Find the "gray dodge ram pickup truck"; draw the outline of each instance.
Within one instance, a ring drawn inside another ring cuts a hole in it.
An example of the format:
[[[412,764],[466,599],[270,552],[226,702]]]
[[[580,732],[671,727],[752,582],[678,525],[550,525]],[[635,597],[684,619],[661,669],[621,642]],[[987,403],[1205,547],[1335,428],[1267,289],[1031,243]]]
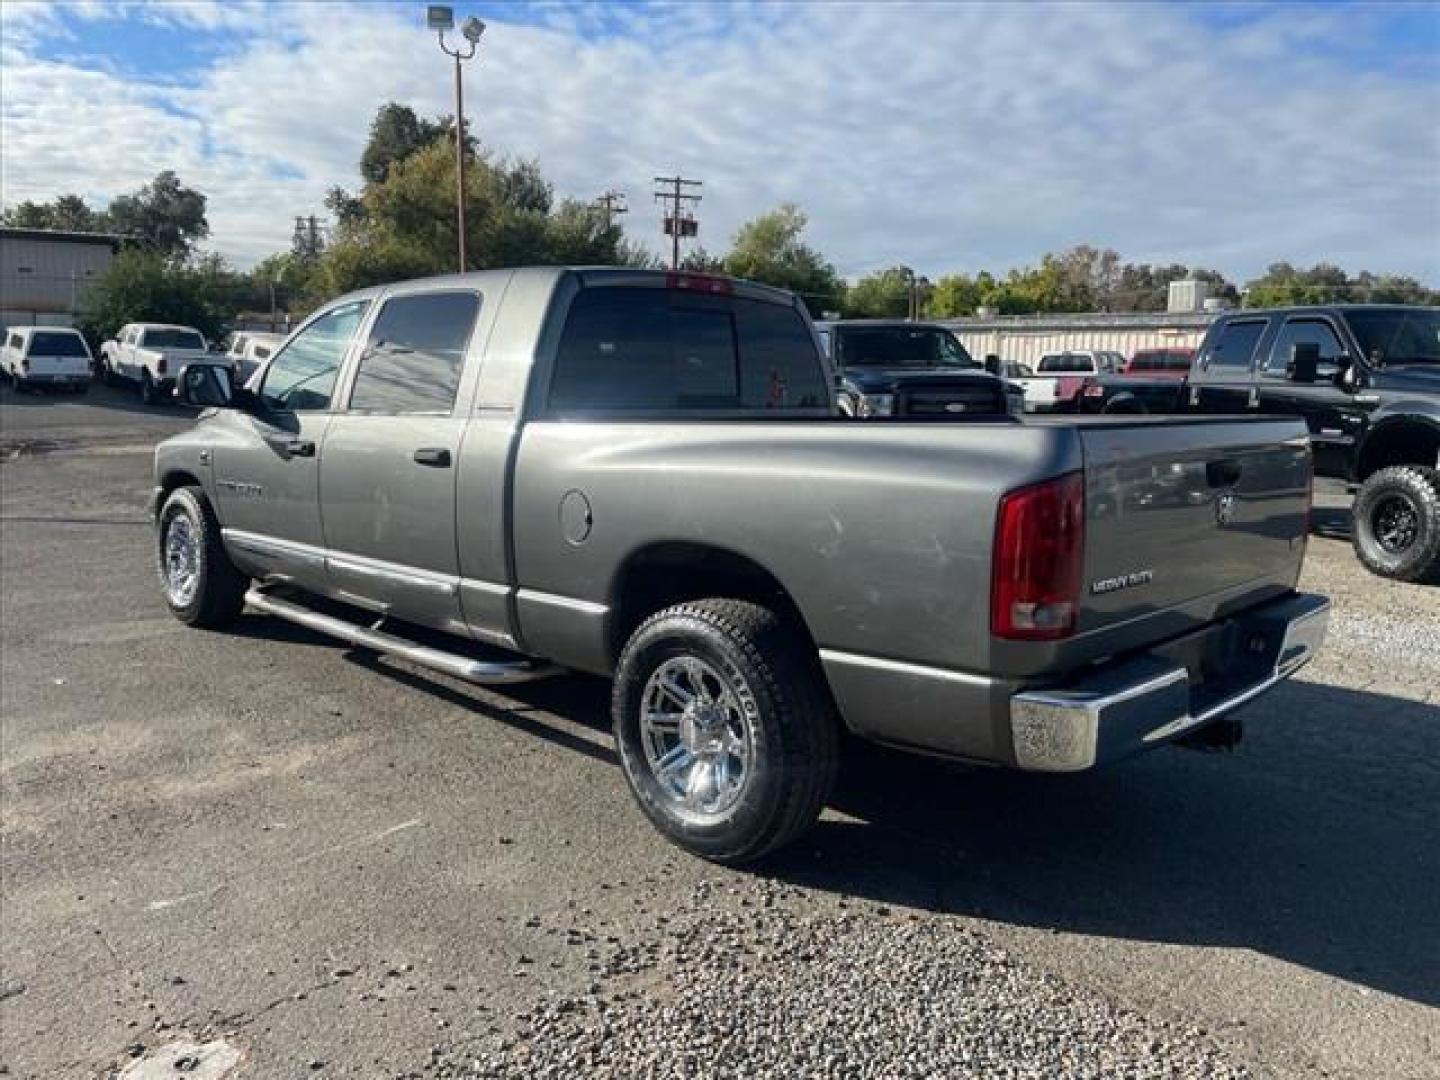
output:
[[[242,388],[213,364],[185,370],[177,394],[206,411],[195,428],[157,447],[155,507],[159,572],[168,607],[190,625],[217,626],[251,608],[481,683],[511,683],[567,668],[613,678],[613,726],[623,771],[644,813],[668,838],[702,857],[734,864],[754,859],[801,834],[820,813],[834,780],[841,733],[970,761],[1037,771],[1081,771],[1175,739],[1195,739],[1233,722],[1222,718],[1307,663],[1326,634],[1328,601],[1294,591],[1306,545],[1311,466],[1309,442],[1299,421],[1258,418],[1065,417],[1013,425],[844,420],[834,406],[834,380],[803,307],[789,293],[730,279],[637,270],[548,268],[477,273],[361,290],[319,309]]]

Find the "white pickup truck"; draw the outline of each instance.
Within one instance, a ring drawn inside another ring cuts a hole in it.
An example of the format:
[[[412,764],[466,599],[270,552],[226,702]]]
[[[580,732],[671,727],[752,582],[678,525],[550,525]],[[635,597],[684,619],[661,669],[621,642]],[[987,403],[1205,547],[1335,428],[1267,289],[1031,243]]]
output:
[[[91,361],[89,349],[82,335],[76,330],[66,327],[28,326],[9,329],[0,338],[0,375],[14,382],[18,391],[42,386],[86,392],[89,386]]]
[[[122,327],[115,337],[101,345],[101,375],[107,382],[130,381],[138,383],[142,400],[148,403],[157,403],[170,398],[178,371],[190,364],[208,362],[223,366],[233,366],[225,357],[211,354],[206,339],[198,330],[186,326],[155,323],[132,323]]]

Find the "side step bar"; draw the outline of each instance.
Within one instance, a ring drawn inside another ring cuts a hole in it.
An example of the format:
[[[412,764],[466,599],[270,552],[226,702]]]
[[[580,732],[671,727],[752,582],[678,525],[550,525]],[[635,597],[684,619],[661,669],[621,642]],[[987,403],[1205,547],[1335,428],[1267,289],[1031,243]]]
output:
[[[555,674],[560,670],[552,665],[526,660],[507,662],[484,661],[414,643],[398,637],[309,609],[297,603],[277,597],[253,586],[246,592],[245,603],[257,610],[381,653],[400,657],[421,665],[479,684],[500,685],[527,682]]]

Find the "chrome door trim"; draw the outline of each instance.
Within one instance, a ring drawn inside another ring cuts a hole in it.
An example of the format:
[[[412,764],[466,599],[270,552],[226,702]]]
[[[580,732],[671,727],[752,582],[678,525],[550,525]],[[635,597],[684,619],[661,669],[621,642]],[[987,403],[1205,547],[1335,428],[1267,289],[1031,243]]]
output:
[[[598,616],[607,614],[609,610],[608,605],[536,590],[521,588],[515,593],[519,601],[566,609],[579,614]]]
[[[363,556],[331,553],[326,557],[329,570],[357,576],[451,598],[458,595],[460,579],[456,576],[447,575]]]
[[[462,578],[458,580],[462,589],[469,589],[498,596],[506,599],[513,591],[511,586],[472,578]]]
[[[994,679],[965,672],[897,661],[862,654],[858,654],[825,648],[821,648],[818,652],[823,663],[886,671],[890,673],[935,680],[956,682],[974,686],[988,687],[996,683]]]
[[[281,559],[301,562],[316,570],[324,570],[326,555],[325,550],[308,544],[231,528],[221,528],[222,540],[237,549],[266,559]]]
[[[225,527],[222,532],[223,541],[241,550],[264,557],[302,560],[314,566],[423,590],[449,597],[459,595],[462,588],[504,597],[514,594],[519,600],[568,610],[578,614],[600,616],[609,613],[609,605],[530,589],[519,589],[500,583],[448,575],[364,556],[330,550],[290,540]]]

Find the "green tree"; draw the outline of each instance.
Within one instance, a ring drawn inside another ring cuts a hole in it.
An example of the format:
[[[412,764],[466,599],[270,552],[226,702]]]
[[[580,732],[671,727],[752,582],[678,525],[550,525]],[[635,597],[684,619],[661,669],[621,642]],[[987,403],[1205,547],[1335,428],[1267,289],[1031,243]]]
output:
[[[910,273],[903,267],[895,266],[862,277],[846,291],[843,310],[850,318],[904,318],[909,311],[910,295]]]
[[[733,276],[785,288],[800,295],[813,315],[838,306],[844,295],[844,285],[834,267],[802,239],[809,219],[796,205],[787,203],[746,223],[737,231],[731,251],[722,259],[725,272]]]
[[[169,322],[192,326],[214,338],[238,308],[237,282],[218,255],[181,263],[152,251],[132,249],[121,251],[103,275],[85,291],[77,323],[94,345],[114,334],[119,327],[131,321]]]
[[[38,203],[27,200],[0,215],[0,221],[7,226],[74,231],[103,231],[108,223],[104,212],[91,209],[80,195],[66,193],[47,203]]]
[[[167,170],[133,194],[117,196],[107,210],[111,230],[135,237],[149,250],[166,257],[183,258],[192,251],[196,242],[208,236],[210,231],[206,215],[206,196],[182,184],[175,173]]]
[[[392,102],[381,106],[372,122],[369,138],[361,156],[360,167],[361,176],[366,183],[383,183],[394,166],[434,143],[446,133],[443,124],[421,119],[411,107]]]
[[[363,286],[454,270],[457,245],[455,203],[455,164],[453,149],[442,138],[389,165],[385,180],[366,184],[353,211],[337,222],[330,248],[319,258],[309,283],[312,300]],[[589,264],[650,265],[649,253],[624,241],[622,231],[590,206],[568,199],[555,204],[552,188],[535,162],[497,160],[479,153],[466,163],[467,255],[470,270],[521,265]]]
[[[985,293],[981,283],[963,274],[942,275],[932,286],[922,312],[929,318],[945,318],[971,316],[984,303]]]
[[[1287,262],[1270,264],[1264,275],[1247,283],[1244,299],[1247,307],[1295,306],[1316,305],[1339,302],[1435,304],[1440,301],[1440,291],[1429,289],[1413,278],[1362,271],[1353,278],[1334,264],[1320,263],[1308,269],[1300,269]]]
[[[712,255],[702,246],[697,245],[681,257],[680,269],[689,273],[708,274],[725,274],[725,261],[722,256]]]

